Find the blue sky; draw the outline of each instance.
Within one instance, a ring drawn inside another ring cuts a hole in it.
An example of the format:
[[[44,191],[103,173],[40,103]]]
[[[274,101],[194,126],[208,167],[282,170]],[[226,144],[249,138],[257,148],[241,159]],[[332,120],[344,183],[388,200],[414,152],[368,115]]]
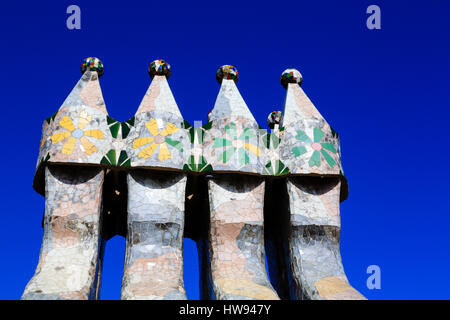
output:
[[[157,58],[165,58],[173,66],[169,83],[182,113],[187,121],[204,120],[214,103],[219,87],[215,79],[215,71],[223,64],[234,64],[240,72],[238,87],[260,125],[266,128],[266,118],[271,111],[282,108],[285,92],[279,83],[280,72],[289,67],[298,68],[304,77],[303,88],[325,118],[340,134],[344,169],[349,182],[350,196],[341,206],[341,250],[344,267],[351,284],[369,299],[449,299],[450,267],[449,233],[450,213],[448,180],[450,151],[448,140],[450,67],[450,3],[443,1],[292,1],[254,2],[138,1],[129,0],[125,2],[97,1],[27,1],[1,3],[0,19],[2,74],[0,81],[4,151],[0,161],[3,168],[0,205],[3,227],[0,237],[2,283],[0,287],[0,299],[19,299],[37,264],[42,236],[41,222],[45,200],[32,189],[32,184],[43,120],[57,110],[80,76],[79,67],[82,59],[89,56],[98,56],[105,64],[105,74],[100,80],[109,115],[123,122],[134,114],[150,82],[147,72],[148,63]],[[102,292],[103,299],[119,299],[125,244],[124,238],[116,237],[107,244]],[[185,240],[185,282],[189,299],[198,297],[196,257],[192,241]],[[66,25],[66,7],[76,3],[81,9],[81,30],[67,30]],[[381,267],[381,290],[370,290],[366,287],[367,267],[375,264]],[[381,30],[368,30],[366,8],[373,3],[381,7]]]

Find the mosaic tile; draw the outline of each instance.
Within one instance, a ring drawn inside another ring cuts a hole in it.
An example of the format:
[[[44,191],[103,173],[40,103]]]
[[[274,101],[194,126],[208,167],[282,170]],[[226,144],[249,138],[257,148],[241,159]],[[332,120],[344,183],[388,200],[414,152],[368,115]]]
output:
[[[27,285],[21,299],[89,299],[95,297],[97,293],[95,285],[99,255],[99,223],[101,208],[102,187],[104,176],[103,170],[98,168],[74,168],[68,171],[66,167],[54,166],[45,168],[46,190],[46,195],[44,221],[44,235],[38,265],[34,275]]]
[[[264,194],[264,182],[255,177],[240,177],[238,183],[235,176],[226,175],[208,181],[211,214],[210,221],[211,227],[209,240],[211,244],[210,252],[211,275],[213,282],[214,297],[221,300],[248,299],[262,299],[277,300],[278,298],[267,277],[264,258],[263,202]]]
[[[161,59],[151,62],[148,71],[152,80],[134,116],[122,123],[108,115],[99,82],[104,72],[103,64],[96,58],[87,58],[81,66],[82,76],[57,112],[44,120],[33,187],[45,197],[44,237],[38,266],[23,295],[22,299],[97,299],[101,267],[99,254],[101,225],[102,191],[112,186],[103,183],[105,178],[118,180],[119,172],[127,189],[121,201],[126,201],[128,215],[126,255],[121,299],[186,299],[183,282],[182,243],[184,233],[185,201],[198,197],[197,190],[185,198],[188,178],[204,174],[210,211],[209,235],[197,240],[208,248],[210,295],[218,299],[280,299],[267,277],[264,258],[264,223],[263,218],[265,181],[280,181],[286,189],[286,212],[289,216],[289,235],[286,241],[291,281],[291,299],[365,299],[349,283],[342,266],[339,244],[340,232],[340,218],[339,203],[348,197],[348,185],[342,170],[339,136],[325,120],[301,88],[303,77],[296,69],[286,69],[279,79],[286,92],[284,111],[273,111],[268,117],[269,132],[259,126],[237,88],[239,73],[234,66],[224,65],[215,73],[220,88],[214,107],[209,113],[207,124],[195,122],[193,126],[183,119],[168,82],[172,69],[168,62]]]
[[[146,171],[134,171],[128,175],[128,229],[124,273],[122,287],[122,299],[154,300],[165,299],[186,299],[183,281],[183,256],[182,252],[184,220],[184,195],[186,184],[186,175],[178,173],[157,173]]]

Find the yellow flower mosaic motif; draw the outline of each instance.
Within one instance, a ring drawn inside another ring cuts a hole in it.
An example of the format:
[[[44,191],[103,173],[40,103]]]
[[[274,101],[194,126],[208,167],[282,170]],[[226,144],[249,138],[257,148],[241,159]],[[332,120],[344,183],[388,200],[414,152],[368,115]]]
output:
[[[62,153],[68,155],[72,154],[76,144],[77,140],[79,140],[85,153],[89,155],[98,151],[97,147],[88,139],[85,137],[90,137],[98,139],[104,139],[104,135],[102,131],[97,129],[89,130],[84,130],[91,121],[93,117],[85,111],[80,112],[76,128],[71,119],[67,116],[63,117],[59,124],[68,131],[56,133],[51,136],[52,144],[55,144],[59,142],[67,139],[62,148]]]
[[[167,123],[165,128],[159,131],[156,119],[151,118],[150,121],[145,123],[145,126],[152,136],[153,137],[144,137],[138,138],[134,141],[133,146],[133,150],[143,146],[148,145],[138,153],[138,157],[146,159],[153,155],[153,154],[159,145],[158,159],[161,161],[167,160],[173,158],[167,146],[167,142],[172,142],[173,140],[167,138],[167,136],[172,134],[180,129],[175,125],[171,123]]]

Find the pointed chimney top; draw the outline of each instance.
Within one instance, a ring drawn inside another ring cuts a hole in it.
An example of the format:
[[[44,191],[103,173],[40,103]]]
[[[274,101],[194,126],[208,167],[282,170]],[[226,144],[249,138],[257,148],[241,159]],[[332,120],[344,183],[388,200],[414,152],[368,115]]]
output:
[[[216,73],[216,80],[221,84],[223,79],[234,80],[235,84],[238,80],[239,76],[239,74],[237,70],[234,66],[230,65],[224,65],[218,69]]]
[[[96,71],[98,75],[98,78],[102,76],[104,72],[104,68],[103,64],[100,59],[99,59],[95,57],[90,57],[85,59],[81,65],[81,73],[84,74],[87,70],[92,71]]]
[[[211,121],[232,116],[237,117],[241,117],[249,119],[252,123],[257,124],[247,105],[241,95],[235,83],[238,81],[239,73],[235,67],[230,65],[224,65],[217,70],[216,75],[216,79],[221,85],[221,87],[213,109],[208,115],[208,121]]]
[[[155,75],[165,75],[167,80],[170,76],[171,72],[171,67],[165,60],[161,59],[157,59],[150,63],[148,71],[151,78],[153,79]]]
[[[292,125],[298,121],[302,121],[314,119],[326,122],[323,117],[305,93],[301,87],[303,80],[301,73],[297,69],[291,68],[285,70],[280,77],[280,81],[283,87],[287,90],[284,109],[280,125],[284,127]]]
[[[158,59],[150,63],[148,70],[149,75],[153,79],[146,93],[141,102],[136,114],[149,112],[153,112],[155,117],[157,113],[170,113],[181,119],[182,117],[167,80],[171,74],[171,67],[164,59]]]
[[[290,68],[285,70],[282,74],[280,78],[281,85],[286,89],[289,83],[296,83],[301,86],[302,82],[303,82],[303,78],[301,74],[297,69],[293,68]]]

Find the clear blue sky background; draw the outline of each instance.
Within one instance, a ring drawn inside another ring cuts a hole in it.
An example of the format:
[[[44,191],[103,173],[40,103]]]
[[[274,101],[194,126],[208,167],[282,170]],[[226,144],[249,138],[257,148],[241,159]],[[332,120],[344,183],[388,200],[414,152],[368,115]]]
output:
[[[134,114],[150,82],[147,70],[149,61],[164,57],[173,67],[169,82],[180,109],[187,121],[204,120],[214,103],[219,87],[215,79],[215,69],[224,64],[236,65],[240,73],[238,87],[260,125],[266,128],[266,117],[270,111],[282,108],[285,92],[279,83],[280,72],[289,67],[299,68],[304,77],[303,88],[330,124],[340,133],[344,168],[350,184],[350,197],[341,205],[342,227],[341,247],[344,267],[352,285],[370,299],[450,299],[449,208],[449,164],[450,6],[449,1],[273,1],[269,2],[223,1],[127,1],[123,2],[105,1],[3,1],[0,7],[1,62],[0,97],[2,106],[3,152],[0,161],[2,172],[0,211],[2,215],[0,283],[0,299],[19,299],[37,264],[42,236],[41,222],[45,200],[31,188],[43,120],[56,111],[80,77],[79,69],[82,58],[95,55],[103,61],[106,70],[101,83],[108,111],[117,120],[126,120]],[[119,299],[125,244],[124,238],[116,237],[107,244],[102,292],[103,299]],[[198,297],[198,273],[196,252],[192,241],[185,240],[185,283],[189,299]],[[67,30],[66,25],[66,7],[72,4],[80,5],[82,15],[81,30]],[[371,3],[381,6],[382,30],[366,29],[366,9]],[[381,267],[381,290],[367,290],[367,267],[374,264]]]

